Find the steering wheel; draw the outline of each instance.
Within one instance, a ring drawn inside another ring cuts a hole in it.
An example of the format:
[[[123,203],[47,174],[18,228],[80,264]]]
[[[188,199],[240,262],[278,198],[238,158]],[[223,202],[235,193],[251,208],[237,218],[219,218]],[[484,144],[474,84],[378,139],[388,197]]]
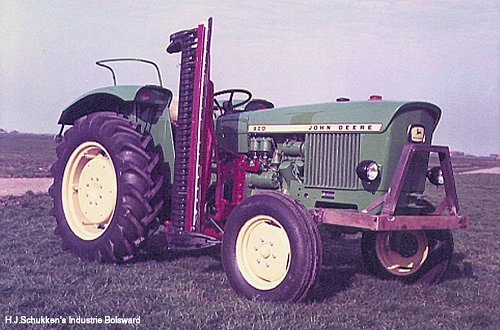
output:
[[[222,90],[215,93],[214,94],[214,101],[217,108],[221,111],[231,111],[238,107],[243,105],[247,103],[252,99],[252,95],[250,91],[243,89],[228,89],[226,90]],[[237,103],[233,104],[234,95],[236,94],[239,93],[244,94],[246,98],[244,100]],[[224,101],[222,105],[219,102],[216,98],[218,96],[223,95],[225,94],[229,94],[229,99],[228,101]]]

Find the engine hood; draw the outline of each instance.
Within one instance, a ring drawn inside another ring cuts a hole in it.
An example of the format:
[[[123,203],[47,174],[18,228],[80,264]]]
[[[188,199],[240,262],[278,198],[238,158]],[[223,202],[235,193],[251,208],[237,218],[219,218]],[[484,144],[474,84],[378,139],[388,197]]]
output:
[[[329,103],[278,108],[241,113],[239,117],[240,123],[247,123],[247,133],[280,133],[287,132],[291,133],[324,132],[337,132],[342,131],[374,133],[383,132],[388,128],[395,117],[404,112],[417,110],[431,116],[434,120],[434,128],[437,124],[441,115],[440,108],[430,103],[422,102],[378,101],[364,102]]]

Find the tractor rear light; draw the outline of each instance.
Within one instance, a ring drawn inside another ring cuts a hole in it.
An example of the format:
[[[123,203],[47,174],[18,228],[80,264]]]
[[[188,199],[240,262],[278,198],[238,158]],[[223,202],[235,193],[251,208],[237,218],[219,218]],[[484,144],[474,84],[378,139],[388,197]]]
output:
[[[151,99],[151,95],[152,97],[150,90],[144,89],[137,94],[137,100],[143,102],[145,102]]]
[[[167,90],[157,86],[149,86],[149,85],[141,88],[136,94],[134,100],[135,105],[134,106],[135,115],[140,119],[147,122],[152,124],[156,124],[172,98],[172,93]]]
[[[440,186],[444,185],[444,178],[443,173],[441,167],[437,166],[435,167],[433,167],[427,171],[427,177],[430,182],[434,185],[436,186]]]
[[[364,181],[370,182],[374,181],[378,179],[380,175],[380,168],[378,164],[374,161],[370,160],[365,160],[358,164],[358,165],[356,169],[356,172],[359,178]]]
[[[136,93],[135,100],[137,102],[143,103],[147,103],[164,106],[168,103],[171,97],[170,92],[164,89],[159,88],[155,86],[145,86]]]
[[[372,95],[369,97],[369,101],[380,101],[382,100],[382,96],[380,95]]]

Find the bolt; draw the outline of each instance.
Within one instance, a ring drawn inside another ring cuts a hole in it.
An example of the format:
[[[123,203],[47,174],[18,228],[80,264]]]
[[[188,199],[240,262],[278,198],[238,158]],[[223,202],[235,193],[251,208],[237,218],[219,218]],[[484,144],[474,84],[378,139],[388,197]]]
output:
[[[261,263],[260,259],[256,259],[257,263],[260,264]]]
[[[270,264],[266,262],[266,264],[265,264],[268,269],[270,266]]]
[[[276,259],[277,258],[276,254],[273,253],[272,256],[273,259]]]
[[[260,240],[263,244],[265,241],[263,237],[261,237]]]
[[[257,246],[254,246],[254,251],[256,251],[257,253],[258,249]]]
[[[269,242],[269,244],[271,247],[275,244],[273,242]]]

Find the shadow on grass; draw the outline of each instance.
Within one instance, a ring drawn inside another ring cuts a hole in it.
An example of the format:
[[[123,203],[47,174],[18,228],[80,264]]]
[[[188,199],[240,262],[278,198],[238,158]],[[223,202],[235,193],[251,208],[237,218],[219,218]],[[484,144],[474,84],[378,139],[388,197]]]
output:
[[[351,235],[343,235],[327,232],[322,232],[323,258],[323,263],[320,271],[318,280],[308,299],[313,302],[321,302],[330,298],[350,288],[357,274],[366,274],[362,260],[360,247],[361,241],[359,237],[354,237]]]
[[[465,278],[471,278],[478,279],[474,274],[473,264],[469,262],[464,262],[467,256],[465,254],[461,253],[454,252],[451,259],[446,272],[443,277],[442,282],[460,279]]]
[[[321,234],[323,249],[323,262],[319,274],[318,279],[309,296],[309,302],[322,302],[335,296],[339,293],[350,289],[357,275],[371,275],[363,261],[361,250],[361,235],[345,235],[322,230]],[[192,251],[171,251],[167,249],[167,243],[164,231],[159,231],[150,239],[144,249],[144,253],[130,262],[137,263],[150,261],[165,262],[172,261],[187,257],[209,256],[218,261],[199,271],[209,273],[224,273],[220,252],[220,246]],[[465,278],[475,278],[472,263],[463,261],[467,258],[463,253],[454,252],[447,270],[443,278],[443,282]]]
[[[217,260],[220,260],[220,249],[218,246],[190,251],[178,251],[168,250],[167,237],[164,228],[161,227],[161,229],[148,239],[145,243],[146,243],[142,248],[142,254],[130,261],[134,263],[144,262],[153,260],[159,262],[165,262],[172,261],[186,257],[210,256]]]
[[[330,233],[322,234],[323,252],[323,264],[319,275],[319,279],[316,285],[311,292],[309,300],[313,302],[322,302],[334,296],[343,291],[350,289],[355,279],[356,275],[370,275],[375,276],[370,273],[364,263],[361,250],[361,240],[360,235],[353,236],[349,235],[342,236]],[[447,269],[442,279],[443,282],[466,278],[478,279],[474,274],[472,262],[463,262],[467,257],[464,253],[454,252]]]

